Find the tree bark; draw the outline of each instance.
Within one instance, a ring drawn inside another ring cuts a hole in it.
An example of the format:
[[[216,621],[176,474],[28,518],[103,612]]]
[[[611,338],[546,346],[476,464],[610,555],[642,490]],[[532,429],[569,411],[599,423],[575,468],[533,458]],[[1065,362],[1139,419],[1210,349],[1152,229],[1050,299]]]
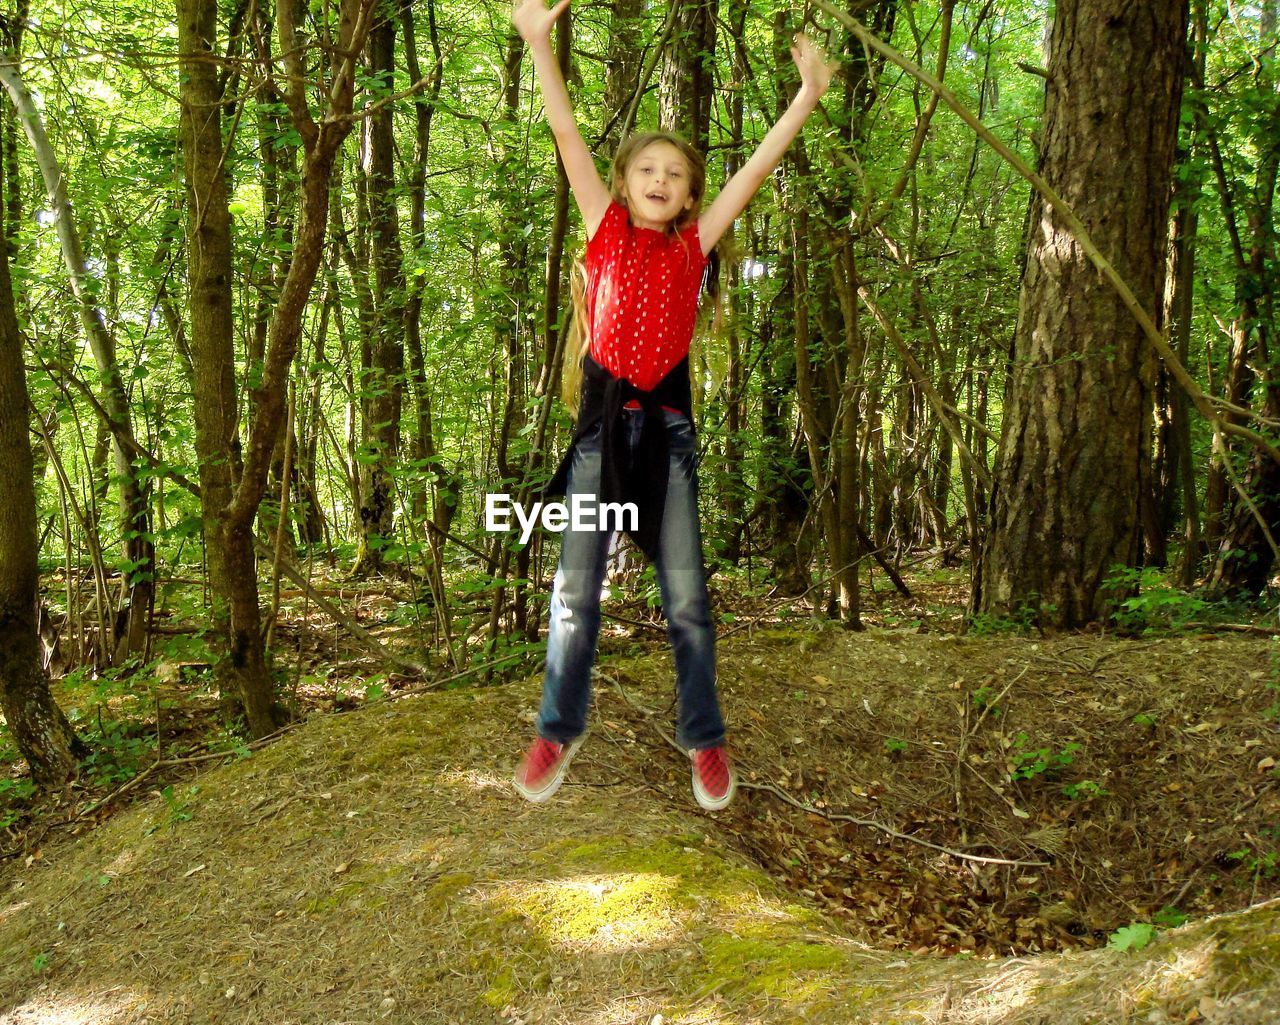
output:
[[[270,704],[271,682],[260,652],[256,563],[251,529],[236,528],[230,521],[229,510],[242,470],[235,375],[231,227],[222,155],[221,94],[216,65],[217,0],[177,0],[179,43],[183,72],[180,89],[182,138],[188,202],[188,283],[191,329],[190,346],[194,383],[194,421],[210,589],[224,658],[220,662],[224,708],[230,712],[237,704],[245,710]]]
[[[1037,192],[1007,393],[988,538],[982,552],[976,607],[989,614],[1010,614],[1032,606],[1043,624],[1067,628],[1106,618],[1121,595],[1102,586],[1116,566],[1134,566],[1140,553],[1139,505],[1141,464],[1148,444],[1155,361],[1138,325]],[[1042,175],[1074,211],[1146,309],[1158,308],[1164,279],[1171,174],[1181,98],[1189,0],[1059,0],[1051,36],[1042,150]]]
[[[38,599],[38,547],[36,502],[28,427],[28,397],[20,336],[10,276],[8,250],[0,231],[0,477],[5,483],[0,489],[0,711],[21,755],[26,759],[34,783],[41,788],[55,787],[77,775],[77,761],[91,751],[80,739],[53,698],[41,658],[37,621]]]
[[[115,656],[116,662],[145,648],[146,620],[154,595],[154,545],[151,539],[149,497],[133,470],[130,454],[137,446],[128,398],[116,358],[116,346],[96,299],[94,284],[86,269],[85,258],[59,159],[45,132],[43,120],[13,56],[0,57],[0,80],[10,95],[33,150],[47,190],[48,201],[54,213],[60,247],[85,334],[102,380],[101,406],[108,417],[114,468],[120,483],[120,508],[126,565],[123,577]]]
[[[706,153],[709,143],[709,127],[712,100],[718,0],[677,0],[676,20],[669,45],[666,49],[659,87],[660,123],[663,128],[681,134],[700,152]]]
[[[600,148],[602,155],[611,157],[621,140],[624,120],[620,113],[628,108],[638,84],[643,53],[641,39],[645,5],[642,0],[613,0],[610,16],[609,48],[606,60],[605,86],[603,107],[608,117],[619,111],[609,126]]]
[[[404,372],[404,268],[396,204],[394,166],[393,105],[385,102],[365,118],[365,178],[374,286],[374,326],[370,362],[361,384],[363,441],[359,555],[356,570],[358,574],[379,572],[385,567],[385,549],[394,539],[395,500],[393,475],[399,451]],[[376,94],[393,92],[396,21],[394,8],[384,0],[379,7],[368,40],[368,68],[371,78],[380,79]]]

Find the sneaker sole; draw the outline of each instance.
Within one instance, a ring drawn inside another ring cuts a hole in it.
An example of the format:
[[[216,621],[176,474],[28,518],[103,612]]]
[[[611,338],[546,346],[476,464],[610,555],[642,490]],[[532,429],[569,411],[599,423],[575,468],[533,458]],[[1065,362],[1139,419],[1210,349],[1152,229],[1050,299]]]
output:
[[[550,782],[540,790],[534,791],[527,788],[514,776],[512,782],[514,787],[519,794],[527,800],[533,803],[543,803],[549,800],[558,790],[563,782],[566,771],[573,757],[586,739],[585,733],[570,744],[557,772]]]

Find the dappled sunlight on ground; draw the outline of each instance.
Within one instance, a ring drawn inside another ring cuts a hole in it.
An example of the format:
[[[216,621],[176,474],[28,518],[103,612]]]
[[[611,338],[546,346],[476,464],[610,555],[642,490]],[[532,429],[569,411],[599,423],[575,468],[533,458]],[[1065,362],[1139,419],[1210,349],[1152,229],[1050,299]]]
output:
[[[1184,950],[1174,951],[1162,966],[1152,966],[1157,968],[1148,987],[1156,997],[1167,997],[1175,989],[1184,989],[1188,983],[1204,979],[1209,973],[1217,945],[1211,940],[1206,939]]]
[[[3,923],[10,918],[30,905],[30,901],[24,900],[0,909],[0,923]]]
[[[744,1017],[717,1002],[708,1001],[702,1006],[693,1010],[676,1012],[664,1011],[662,1003],[647,997],[632,995],[613,1000],[609,1004],[574,1021],[574,1025],[655,1025],[759,1025],[759,1019],[753,1016]]]
[[[547,943],[576,950],[603,952],[649,949],[667,944],[681,936],[687,912],[675,900],[682,883],[678,877],[652,872],[581,875],[557,880],[507,883],[481,893],[484,898],[531,918]]]
[[[7,1025],[115,1025],[146,1005],[146,998],[124,987],[116,987],[99,995],[87,996],[64,994],[51,998],[37,997],[19,1006],[8,1009],[0,1019]]]
[[[471,770],[447,770],[437,775],[433,782],[437,784],[445,784],[475,792],[500,792],[507,795],[513,791],[509,777]]]

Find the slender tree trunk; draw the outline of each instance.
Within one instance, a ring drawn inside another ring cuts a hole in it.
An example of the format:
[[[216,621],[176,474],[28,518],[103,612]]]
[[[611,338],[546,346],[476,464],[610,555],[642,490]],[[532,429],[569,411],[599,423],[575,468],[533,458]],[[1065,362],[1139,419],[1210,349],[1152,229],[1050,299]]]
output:
[[[302,316],[324,251],[330,184],[336,152],[351,129],[356,55],[362,51],[369,20],[371,0],[342,0],[338,12],[334,45],[321,62],[320,75],[328,107],[319,123],[312,115],[307,101],[315,69],[304,68],[304,40],[299,29],[292,0],[284,0],[275,10],[287,85],[283,95],[304,150],[297,227],[289,262],[269,328],[261,378],[252,390],[252,422],[245,447],[243,470],[227,510],[225,529],[232,563],[226,568],[235,583],[253,579],[253,586],[236,586],[230,599],[231,663],[244,679],[245,714],[251,736],[262,737],[275,730],[288,713],[274,701],[262,637],[253,554],[253,522],[264,494],[272,455],[283,425],[286,382],[300,340]]]
[[[1262,413],[1271,420],[1280,417],[1280,378],[1272,351],[1277,345],[1278,324],[1275,307],[1276,230],[1274,209],[1280,169],[1280,80],[1276,66],[1277,29],[1280,25],[1280,0],[1266,0],[1259,10],[1260,59],[1255,89],[1264,108],[1256,115],[1260,131],[1255,141],[1254,184],[1247,201],[1247,219],[1241,265],[1237,269],[1237,291],[1240,310],[1235,323],[1242,362],[1256,365]],[[1208,583],[1211,592],[1257,595],[1266,587],[1276,562],[1276,547],[1280,534],[1280,466],[1257,451],[1250,453],[1242,484],[1254,507],[1237,496],[1227,511]]]
[[[744,458],[742,436],[745,426],[745,398],[743,394],[743,356],[737,307],[741,268],[740,260],[728,263],[727,281],[720,283],[728,353],[728,363],[723,394],[725,409],[725,438],[722,463],[728,467],[741,467]],[[731,92],[727,103],[729,119],[729,147],[726,151],[724,177],[726,183],[736,174],[742,162],[744,115],[744,92],[749,71],[744,47],[738,44],[731,53],[732,71]],[[731,475],[724,496],[724,521],[729,527],[719,556],[730,564],[736,564],[741,556],[742,531],[735,526],[743,523],[748,482],[736,475]],[[746,0],[729,0],[727,15],[731,38],[739,41],[744,37],[748,10]],[[737,246],[735,227],[731,224],[724,236],[725,249],[732,252]]]
[[[414,404],[414,426],[411,451],[416,469],[411,489],[410,506],[415,520],[430,516],[429,493],[424,481],[436,475],[436,452],[420,325],[423,274],[406,278],[406,300],[404,314],[405,337],[409,368],[410,393]],[[406,176],[411,208],[408,247],[418,261],[427,258],[421,252],[425,244],[426,173],[431,153],[431,128],[443,81],[443,59],[433,0],[427,0],[425,5],[433,62],[430,89],[414,101],[415,129],[413,156]],[[416,27],[411,7],[406,4],[401,17],[406,66],[411,81],[418,82],[422,77],[417,57]]]
[[[365,118],[366,185],[372,262],[374,273],[375,327],[369,371],[363,382],[363,434],[361,532],[357,573],[378,572],[385,566],[384,548],[394,539],[395,492],[393,475],[399,451],[404,372],[404,275],[394,174],[393,106],[385,102]],[[393,92],[396,11],[386,0],[381,1],[368,42],[369,75],[380,80],[373,97]]]
[[[638,83],[643,52],[641,42],[645,5],[643,0],[613,0],[610,16],[609,47],[606,59],[605,87],[603,109],[612,120],[601,147],[603,155],[612,156],[621,140],[623,121],[622,113],[629,105]]]
[[[709,143],[709,130],[712,98],[718,0],[676,0],[676,20],[669,45],[666,49],[659,87],[660,123],[664,128],[681,134],[700,152],[706,153]]]
[[[216,67],[217,7],[215,0],[177,0],[179,44],[184,70],[181,83],[182,137],[188,199],[188,272],[195,429],[210,588],[225,657],[221,662],[224,708],[229,714],[237,704],[244,710],[263,700],[256,695],[270,692],[269,677],[261,660],[253,657],[255,646],[260,647],[255,618],[244,610],[258,608],[256,564],[250,531],[231,529],[228,511],[241,470],[233,330],[231,229],[226,181],[222,169],[221,96]]]
[[[1159,377],[1168,396],[1164,415],[1168,420],[1166,449],[1160,495],[1161,525],[1166,532],[1172,532],[1180,516],[1184,546],[1178,568],[1180,584],[1191,587],[1202,555],[1199,510],[1191,447],[1190,423],[1187,397],[1181,388],[1173,385],[1163,367]],[[1186,366],[1189,361],[1199,217],[1196,204],[1202,192],[1198,182],[1179,180],[1174,187],[1174,212],[1170,233],[1165,315],[1179,360]],[[1204,19],[1202,10],[1196,13],[1194,34],[1196,45],[1194,60],[1198,69],[1197,79],[1202,79],[1205,57]],[[1191,154],[1189,146],[1179,155],[1184,161]]]
[[[1155,363],[1138,326],[1037,192],[1004,418],[988,540],[983,550],[977,607],[988,613],[1008,614],[1027,606],[1037,609],[1042,623],[1068,628],[1106,617],[1121,596],[1102,587],[1115,566],[1133,566],[1139,557],[1140,470],[1148,437]],[[1059,0],[1052,30],[1042,148],[1042,175],[1071,206],[1148,310],[1158,307],[1164,276],[1171,173],[1179,114],[1188,16],[1188,0]]]
[[[0,190],[4,197],[4,231],[0,233],[8,250],[11,262],[16,250],[16,241],[22,220],[23,199],[21,187],[22,180],[18,152],[18,123],[13,107],[3,104],[0,113],[0,147],[4,151],[0,155]],[[16,65],[20,63],[22,38],[29,13],[29,0],[17,0],[14,17],[4,19],[0,29],[4,51]],[[15,308],[23,308],[22,292],[15,292]]]

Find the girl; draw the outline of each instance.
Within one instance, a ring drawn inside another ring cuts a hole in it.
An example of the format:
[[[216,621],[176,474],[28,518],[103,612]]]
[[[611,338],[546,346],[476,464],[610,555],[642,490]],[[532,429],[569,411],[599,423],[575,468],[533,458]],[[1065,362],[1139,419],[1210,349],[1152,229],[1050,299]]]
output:
[[[582,334],[580,407],[573,442],[543,495],[635,504],[639,515],[627,531],[655,564],[677,668],[679,711],[676,741],[690,755],[693,792],[700,806],[713,811],[727,806],[736,790],[715,686],[715,640],[702,565],[688,353],[709,253],[778,163],[828,85],[833,68],[802,33],[790,50],[802,80],[797,96],[754,153],[704,212],[705,161],[685,141],[667,133],[647,133],[624,140],[615,157],[609,187],[602,182],[574,119],[565,85],[550,45],[550,29],[570,0],[547,9],[543,0],[516,0],[512,21],[528,45],[544,95],[546,112],[587,236],[585,295],[574,318]],[[535,738],[514,775],[514,788],[531,802],[546,801],[558,790],[570,761],[585,738],[587,704],[600,618],[599,602],[612,526],[605,517],[598,530],[565,529],[552,593],[546,672]]]

